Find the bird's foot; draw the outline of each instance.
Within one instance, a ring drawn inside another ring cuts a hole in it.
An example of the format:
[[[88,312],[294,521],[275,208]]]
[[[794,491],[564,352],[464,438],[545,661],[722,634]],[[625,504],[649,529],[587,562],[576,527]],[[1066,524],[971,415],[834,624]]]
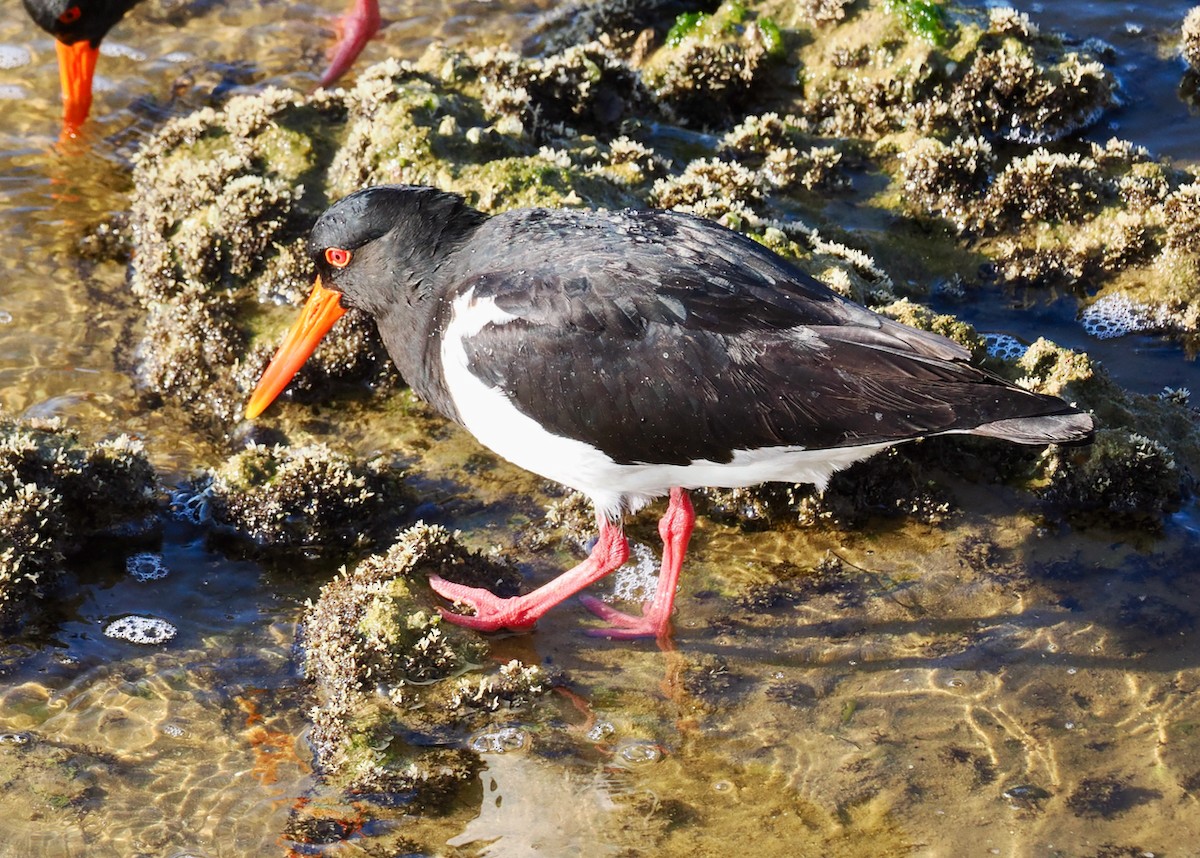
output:
[[[609,625],[604,627],[585,630],[588,635],[623,640],[650,637],[662,639],[670,635],[669,612],[655,610],[652,603],[647,603],[645,612],[640,616],[620,612],[593,596],[581,595],[580,600],[587,609]]]
[[[466,605],[474,610],[474,615],[459,614],[444,608],[439,608],[443,618],[451,623],[478,631],[491,632],[507,629],[517,631],[527,631],[533,627],[541,612],[524,597],[502,598],[485,589],[470,587],[452,582],[435,575],[430,575],[429,584],[437,594],[454,603]]]

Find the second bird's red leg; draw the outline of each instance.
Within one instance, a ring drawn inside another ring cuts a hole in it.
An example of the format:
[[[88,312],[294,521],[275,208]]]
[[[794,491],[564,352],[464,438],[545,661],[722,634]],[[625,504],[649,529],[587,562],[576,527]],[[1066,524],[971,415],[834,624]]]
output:
[[[378,0],[351,0],[351,6],[336,22],[338,41],[329,51],[330,65],[320,79],[319,86],[329,86],[348,70],[370,39],[379,31],[382,21],[378,6]]]

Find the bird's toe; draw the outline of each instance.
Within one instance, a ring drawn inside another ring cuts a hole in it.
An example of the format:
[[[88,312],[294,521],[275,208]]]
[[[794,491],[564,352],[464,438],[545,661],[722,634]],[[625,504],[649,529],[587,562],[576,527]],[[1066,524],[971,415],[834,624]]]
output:
[[[536,621],[536,617],[528,616],[521,597],[502,598],[482,588],[474,588],[448,581],[436,575],[430,575],[429,584],[436,593],[449,601],[471,608],[475,614],[460,614],[445,608],[439,609],[443,618],[454,624],[479,631],[490,632],[506,629],[522,631],[532,628]]]

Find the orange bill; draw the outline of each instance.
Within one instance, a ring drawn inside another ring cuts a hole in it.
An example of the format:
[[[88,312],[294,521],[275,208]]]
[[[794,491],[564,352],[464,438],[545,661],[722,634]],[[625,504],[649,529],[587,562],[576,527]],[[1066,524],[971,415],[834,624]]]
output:
[[[74,134],[85,122],[89,113],[92,100],[93,75],[100,50],[85,39],[69,45],[60,42],[56,43],[59,65],[63,105],[63,120],[64,132]]]
[[[341,292],[323,287],[319,275],[300,317],[290,330],[262,376],[246,408],[246,417],[252,419],[261,414],[285,388],[315,349],[323,337],[346,311],[340,304]]]

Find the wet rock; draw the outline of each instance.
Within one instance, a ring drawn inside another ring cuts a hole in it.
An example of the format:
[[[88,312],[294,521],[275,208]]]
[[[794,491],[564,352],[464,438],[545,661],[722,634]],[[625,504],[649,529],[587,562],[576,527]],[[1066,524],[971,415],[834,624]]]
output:
[[[992,171],[995,159],[991,145],[983,137],[956,138],[947,145],[934,138],[923,138],[901,156],[901,173],[908,203],[923,211],[939,215],[949,220],[959,233],[976,228],[978,207],[992,180]]]
[[[972,326],[948,314],[938,314],[921,305],[904,298],[878,309],[880,313],[906,325],[938,334],[959,343],[973,353],[977,359],[982,357],[985,351],[983,339]]]
[[[135,249],[130,286],[147,313],[144,336],[135,349],[138,380],[144,388],[183,405],[197,421],[233,422],[271,351],[265,344],[246,353],[253,334],[244,312],[251,296],[298,298],[312,270],[295,259],[295,246],[327,201],[319,185],[305,184],[328,149],[329,118],[337,112],[324,98],[304,98],[290,91],[269,89],[258,95],[234,97],[220,110],[206,109],[169,123],[142,146],[136,158],[130,223]],[[319,349],[311,368],[301,372],[301,385],[325,375],[371,376],[384,351],[375,341],[364,349],[362,325],[356,330],[334,331],[330,350]],[[347,370],[338,351],[364,355]],[[282,251],[291,265],[279,265],[277,249]]]
[[[321,443],[295,447],[283,445],[265,446],[252,443],[194,486],[194,492],[205,497],[213,523],[254,544],[261,551],[285,552],[300,549],[322,549],[336,554],[367,546],[395,532],[407,509],[412,508],[412,496],[404,486],[403,473],[382,458],[359,463]]]
[[[717,521],[734,524],[748,530],[768,528],[791,517],[791,503],[794,497],[786,485],[768,484],[763,486],[744,488],[703,488],[694,493],[694,498],[699,504],[705,515]]]
[[[90,445],[79,440],[78,436],[56,420],[16,421],[0,415],[0,627],[32,614],[36,600],[50,591],[61,572],[65,555],[80,548],[87,539],[98,536],[135,536],[143,532],[142,522],[155,515],[158,505],[157,481],[140,442],[124,435]]]
[[[633,46],[640,34],[648,33],[653,37],[663,37],[679,16],[686,13],[712,13],[720,3],[714,0],[586,0],[582,2],[561,4],[547,12],[535,25],[535,35],[526,47],[552,52],[603,38],[610,40],[615,44]]]
[[[656,181],[651,193],[651,201],[657,207],[683,211],[716,220],[734,228],[748,220],[754,219],[753,205],[762,199],[764,191],[762,178],[755,172],[738,163],[714,159],[700,158],[689,163],[681,175]]]
[[[765,16],[752,19],[744,4],[726,1],[711,15],[699,11],[681,15],[668,33],[665,43],[642,67],[642,75],[660,107],[674,120],[697,127],[717,127],[743,114],[767,79],[774,60],[782,58],[784,48],[779,28]]]
[[[1044,498],[1073,514],[1084,513],[1100,514],[1106,523],[1134,525],[1147,522],[1159,522],[1164,515],[1179,508],[1184,493],[1174,457],[1166,446],[1142,435],[1123,430],[1101,430],[1097,434],[1095,443],[1086,460],[1078,462],[1068,449],[1052,448],[1047,455],[1050,483],[1043,492]]]
[[[526,132],[539,144],[587,132],[601,139],[611,139],[620,128],[622,120],[636,113],[645,113],[650,104],[650,97],[637,74],[602,43],[592,42],[567,48],[544,58],[524,59],[504,50],[480,51],[471,57],[483,86],[482,98],[485,114],[494,122],[502,123],[507,133],[517,135]]]
[[[320,770],[329,780],[352,792],[396,793],[422,807],[445,805],[473,780],[481,765],[476,755],[463,750],[430,749],[436,733],[452,725],[467,729],[478,715],[528,707],[555,682],[540,668],[513,661],[494,669],[480,670],[487,647],[477,635],[442,621],[423,596],[425,578],[434,573],[458,580],[514,581],[513,570],[463,548],[446,529],[419,524],[406,531],[386,553],[370,556],[323,587],[320,598],[306,611],[301,635],[306,675],[312,682],[318,703],[314,709],[312,742]]]
[[[576,549],[583,549],[597,534],[597,524],[595,512],[590,500],[580,492],[571,491],[564,496],[553,501],[547,508],[542,520],[529,526],[523,536],[523,542],[535,551],[557,543],[565,543]]]
[[[823,528],[830,526],[848,530],[858,526],[871,516],[903,516],[932,525],[945,521],[957,508],[945,490],[923,474],[923,469],[901,448],[891,448],[869,459],[870,464],[858,463],[834,475],[825,490],[819,493],[806,486],[795,487],[797,521],[803,526]]]
[[[981,219],[991,231],[1019,226],[1025,221],[1057,221],[1065,219],[1079,220],[1095,213],[1111,190],[1099,172],[1095,161],[1073,153],[1068,155],[1039,149],[1029,155],[1014,159],[998,174],[987,195]]]
[[[1103,112],[1115,104],[1115,80],[1101,63],[1091,56],[1069,51],[1054,37],[1031,33],[1023,41],[1013,38],[1013,30],[1006,26],[1005,38],[996,43],[986,36],[950,96],[950,116],[975,133],[984,132],[1009,140],[1035,144],[1058,140],[1095,123]]]
[[[853,6],[853,0],[801,0],[798,4],[798,11],[806,18],[818,26],[843,21],[847,16],[848,7]]]
[[[804,66],[805,94],[801,113],[819,134],[877,139],[889,134],[915,131],[940,137],[981,137],[1032,143],[1057,141],[1095,122],[1115,101],[1115,79],[1092,54],[1068,51],[1058,37],[1040,33],[1023,15],[991,12],[989,16],[957,9],[953,24],[936,3],[897,2],[867,5],[851,22],[823,34],[812,48],[799,51]]]
[[[1200,6],[1192,8],[1186,15],[1181,28],[1181,55],[1195,73],[1200,73]]]

